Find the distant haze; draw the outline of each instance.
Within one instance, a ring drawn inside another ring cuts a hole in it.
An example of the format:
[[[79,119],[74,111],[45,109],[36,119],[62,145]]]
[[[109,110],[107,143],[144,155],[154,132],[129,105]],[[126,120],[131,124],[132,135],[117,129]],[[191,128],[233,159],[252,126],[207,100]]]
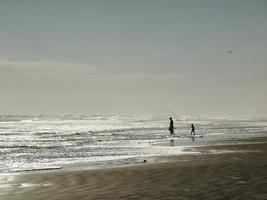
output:
[[[198,0],[96,0],[46,0],[42,1],[30,0],[0,0],[0,114],[156,114],[206,116],[232,116],[263,117],[267,115],[267,1],[263,0]]]

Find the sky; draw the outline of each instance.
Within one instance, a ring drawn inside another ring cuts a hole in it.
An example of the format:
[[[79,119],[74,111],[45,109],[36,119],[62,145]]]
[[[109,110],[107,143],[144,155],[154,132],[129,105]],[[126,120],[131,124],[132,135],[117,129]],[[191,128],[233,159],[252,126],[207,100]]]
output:
[[[0,0],[0,114],[165,114],[170,115],[267,117],[267,112],[267,0],[134,0],[11,0]]]

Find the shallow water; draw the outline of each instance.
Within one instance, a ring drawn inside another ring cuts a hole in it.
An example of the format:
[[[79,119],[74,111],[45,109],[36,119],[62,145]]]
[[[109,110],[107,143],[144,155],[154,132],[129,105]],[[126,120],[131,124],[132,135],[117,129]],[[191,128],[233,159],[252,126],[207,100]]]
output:
[[[85,169],[141,163],[145,157],[166,155],[193,154],[199,152],[187,150],[189,147],[205,145],[226,143],[235,138],[242,139],[246,138],[266,136],[267,120],[261,119],[247,119],[243,120],[225,119],[189,119],[178,117],[174,117],[175,131],[177,137],[170,137],[168,130],[168,118],[148,116],[127,116],[107,115],[75,116],[71,115],[59,116],[46,116],[44,115],[32,116],[1,115],[0,120],[0,177],[0,181],[4,181],[3,174],[10,174],[25,171],[48,169]],[[197,134],[205,137],[189,138],[191,122],[195,124]]]
[[[232,151],[232,153],[191,155],[164,157],[160,157],[165,159],[169,158],[169,162],[136,166],[107,169],[56,172],[52,173],[37,173],[19,176],[15,179],[4,185],[2,189],[4,195],[2,196],[4,200],[25,200],[34,199],[69,200],[78,199],[83,200],[94,199],[145,199],[149,200],[160,199],[184,200],[191,199],[210,199],[214,200],[229,199],[254,199],[263,200],[267,198],[267,192],[266,188],[267,180],[267,169],[266,138],[251,140],[259,143],[236,145],[226,145],[207,147],[202,147],[202,149],[220,149],[224,151]]]

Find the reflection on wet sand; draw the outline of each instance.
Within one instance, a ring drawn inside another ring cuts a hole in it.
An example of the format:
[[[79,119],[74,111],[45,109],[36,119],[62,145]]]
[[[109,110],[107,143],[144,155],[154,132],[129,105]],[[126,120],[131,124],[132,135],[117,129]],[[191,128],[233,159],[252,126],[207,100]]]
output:
[[[227,150],[233,153],[189,155],[174,157],[168,157],[172,162],[153,164],[148,163],[141,166],[125,167],[110,169],[93,170],[85,171],[38,173],[19,177],[10,184],[20,184],[18,188],[13,188],[4,199],[12,200],[47,199],[51,200],[90,199],[194,199],[267,199],[267,150],[266,139],[259,139],[260,143],[249,144],[229,145],[213,147],[205,147],[204,150]],[[24,187],[26,183],[30,187]]]

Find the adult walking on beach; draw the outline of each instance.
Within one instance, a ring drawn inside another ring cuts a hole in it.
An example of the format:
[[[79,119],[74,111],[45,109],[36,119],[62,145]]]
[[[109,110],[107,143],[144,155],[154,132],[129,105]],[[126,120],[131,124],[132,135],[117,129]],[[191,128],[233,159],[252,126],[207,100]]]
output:
[[[195,129],[194,124],[191,124],[191,135],[194,134],[195,136]]]
[[[168,118],[170,119],[170,123],[169,130],[171,135],[175,135],[174,132],[174,124],[172,118],[173,117]]]

